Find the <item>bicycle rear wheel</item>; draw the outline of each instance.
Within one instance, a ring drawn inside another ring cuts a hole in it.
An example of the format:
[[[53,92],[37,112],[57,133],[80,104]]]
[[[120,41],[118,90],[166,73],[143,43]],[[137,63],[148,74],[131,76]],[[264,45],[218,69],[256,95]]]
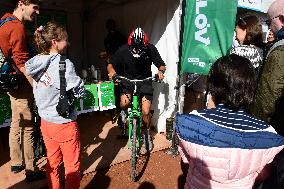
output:
[[[136,179],[136,175],[137,175],[136,171],[137,163],[137,131],[138,121],[135,117],[132,121],[132,145],[131,152],[132,150],[131,158],[132,164],[131,177],[132,181],[135,181]]]

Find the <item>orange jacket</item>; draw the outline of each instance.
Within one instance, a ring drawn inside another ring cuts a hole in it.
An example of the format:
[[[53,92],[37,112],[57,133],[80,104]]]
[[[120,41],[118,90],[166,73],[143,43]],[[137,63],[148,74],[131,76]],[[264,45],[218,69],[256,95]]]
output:
[[[0,47],[4,53],[5,57],[12,56],[14,61],[16,65],[19,69],[24,66],[26,62],[29,58],[29,54],[27,48],[27,41],[25,29],[23,24],[20,20],[16,19],[18,20],[9,21],[0,27]],[[7,13],[0,19],[4,19],[8,17],[16,17],[9,13]]]

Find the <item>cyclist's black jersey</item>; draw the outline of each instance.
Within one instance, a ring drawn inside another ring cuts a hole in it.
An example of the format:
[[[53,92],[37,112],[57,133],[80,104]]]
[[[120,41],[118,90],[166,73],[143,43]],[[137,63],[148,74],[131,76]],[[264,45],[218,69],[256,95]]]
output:
[[[161,66],[165,66],[165,64],[160,55],[157,49],[154,45],[150,44],[147,45],[147,48],[145,53],[139,58],[134,58],[130,52],[127,44],[125,44],[118,49],[110,61],[110,64],[112,64],[118,75],[124,76],[130,79],[144,79],[152,76],[151,67],[152,62],[158,69]]]

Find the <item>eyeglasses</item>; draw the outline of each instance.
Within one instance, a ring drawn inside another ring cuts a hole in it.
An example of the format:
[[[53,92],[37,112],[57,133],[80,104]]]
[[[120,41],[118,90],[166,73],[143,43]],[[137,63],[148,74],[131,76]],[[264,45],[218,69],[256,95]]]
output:
[[[271,25],[272,20],[277,18],[281,16],[279,15],[274,17],[270,19],[268,19],[264,22],[269,26]]]

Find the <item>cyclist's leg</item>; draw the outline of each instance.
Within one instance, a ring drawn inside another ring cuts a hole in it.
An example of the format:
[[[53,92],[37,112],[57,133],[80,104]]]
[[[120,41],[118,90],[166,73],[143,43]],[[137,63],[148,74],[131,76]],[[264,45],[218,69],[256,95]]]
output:
[[[121,137],[125,138],[127,135],[127,109],[130,105],[131,99],[131,94],[129,93],[122,93],[120,97],[120,113],[117,124],[118,124],[118,125],[122,130]]]
[[[116,108],[112,110],[111,109],[112,123],[113,123],[117,120],[120,114],[121,109],[120,106],[120,87],[118,83],[116,83],[114,84],[114,88],[115,104]]]
[[[131,98],[131,89],[130,91],[129,86],[121,85],[120,86],[120,115],[118,119],[118,125],[122,128],[124,128],[124,124],[126,121],[126,117],[127,113],[126,111],[129,106],[130,106]]]
[[[142,111],[144,126],[148,129],[150,128],[151,122],[151,116],[150,112],[151,104],[153,96],[153,92],[152,83],[150,82],[144,82],[140,89],[140,95],[142,103]]]
[[[142,98],[142,117],[144,124],[143,138],[145,147],[147,151],[151,151],[153,148],[153,142],[150,133],[151,116],[150,113],[151,101],[144,96]]]
[[[151,101],[144,96],[142,98],[142,112],[144,125],[148,130],[150,127],[151,118],[150,111],[151,105]]]
[[[153,144],[152,139],[150,135],[151,117],[150,111],[152,98],[153,96],[153,92],[152,83],[150,82],[144,82],[140,89],[140,94],[142,98],[142,117],[144,124],[144,131],[142,131],[143,135],[144,142],[145,148],[147,151],[151,151],[153,148]]]
[[[121,84],[120,87],[120,107],[122,110],[126,110],[130,105],[131,100],[132,96],[131,90],[130,86]]]

